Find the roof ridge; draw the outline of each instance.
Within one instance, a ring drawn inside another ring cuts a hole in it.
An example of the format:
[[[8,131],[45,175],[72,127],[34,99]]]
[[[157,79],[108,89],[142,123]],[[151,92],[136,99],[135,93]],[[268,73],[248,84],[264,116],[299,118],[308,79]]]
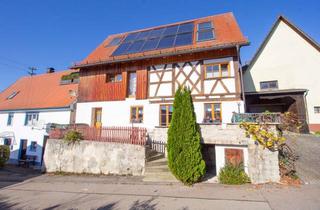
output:
[[[302,30],[290,21],[284,15],[280,14],[269,30],[267,34],[258,48],[254,54],[252,58],[249,62],[249,69],[258,57],[259,53],[263,50],[264,47],[267,43],[269,39],[272,35],[272,33],[276,30],[276,26],[282,21],[287,25],[299,35],[306,40],[310,44],[319,51],[320,51],[320,47],[319,43],[318,43]]]
[[[283,21],[290,27],[294,30],[301,36],[306,39],[308,39],[305,41],[307,41],[316,48],[320,51],[320,44],[304,31],[291,21],[283,15],[279,15],[278,20],[282,20]]]
[[[194,18],[180,21],[168,23],[166,24],[158,25],[145,28],[144,28],[133,30],[117,33],[108,35],[107,38],[104,40],[108,39],[108,37],[115,36],[125,35],[126,34],[139,32],[153,29],[175,25],[189,22],[203,19],[215,17],[226,15],[232,15],[234,18],[233,12],[229,11],[230,12],[227,12],[211,15],[206,16],[202,17]]]

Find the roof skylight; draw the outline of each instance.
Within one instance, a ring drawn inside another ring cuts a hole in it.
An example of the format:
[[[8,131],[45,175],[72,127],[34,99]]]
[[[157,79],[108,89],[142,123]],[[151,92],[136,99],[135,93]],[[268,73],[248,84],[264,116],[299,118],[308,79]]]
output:
[[[7,98],[7,100],[13,99],[19,92],[20,91],[14,91],[14,92],[10,94]]]

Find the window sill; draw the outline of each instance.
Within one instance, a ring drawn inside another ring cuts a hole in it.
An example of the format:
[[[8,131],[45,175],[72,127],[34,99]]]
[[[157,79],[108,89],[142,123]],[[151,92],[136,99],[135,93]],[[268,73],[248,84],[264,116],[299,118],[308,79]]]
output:
[[[142,121],[138,122],[140,121],[132,121],[129,123],[134,124],[142,124],[144,122]]]
[[[169,126],[155,126],[155,128],[169,128]]]
[[[215,40],[215,37],[212,38],[200,40],[197,39],[196,42],[199,43],[209,41]]]
[[[216,77],[208,78],[204,78],[204,80],[212,80],[221,79],[234,78],[233,76],[222,76],[220,77]]]
[[[200,125],[222,125],[221,121],[220,123],[213,123],[207,122],[209,123],[205,122],[201,122],[203,123],[197,123]]]

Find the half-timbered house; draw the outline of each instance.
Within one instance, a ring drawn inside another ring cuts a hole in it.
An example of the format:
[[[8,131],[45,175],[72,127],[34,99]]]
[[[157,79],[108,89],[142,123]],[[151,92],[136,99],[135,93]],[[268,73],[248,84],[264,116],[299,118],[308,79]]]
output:
[[[82,61],[72,67],[80,70],[80,78],[77,103],[76,123],[85,123],[95,127],[108,126],[137,126],[146,127],[151,132],[168,127],[172,115],[174,94],[179,86],[186,86],[191,89],[198,124],[205,124],[207,130],[211,124],[216,128],[226,128],[227,124],[231,123],[233,112],[244,112],[244,107],[242,85],[241,81],[240,48],[248,44],[248,40],[243,35],[232,12],[201,18],[108,36],[99,46]],[[215,156],[215,152],[223,155],[216,161],[219,166],[224,164],[224,153],[230,151],[223,149],[228,148],[226,141],[220,144],[209,148],[209,157]],[[247,160],[246,147],[234,145],[230,149],[240,149],[245,156],[242,161]]]
[[[109,36],[85,59],[73,67],[80,69],[80,79],[77,112],[77,123],[86,123],[95,126],[110,126],[139,125],[149,128],[160,126],[169,126],[172,110],[172,104],[175,92],[179,86],[186,86],[191,89],[198,123],[215,124],[225,124],[231,122],[232,112],[238,112],[243,111],[243,104],[239,66],[239,51],[241,46],[249,44],[247,40],[243,35],[232,13],[218,15],[171,24],[119,34]]]

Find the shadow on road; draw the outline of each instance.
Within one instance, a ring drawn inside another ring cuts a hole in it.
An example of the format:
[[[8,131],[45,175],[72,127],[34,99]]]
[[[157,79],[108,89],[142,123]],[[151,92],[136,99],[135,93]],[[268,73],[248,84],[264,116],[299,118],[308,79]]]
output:
[[[42,175],[40,174],[42,173],[38,170],[35,170],[31,168],[27,168],[19,167],[15,165],[6,165],[2,168],[0,168],[0,189],[17,183],[22,182],[28,179]]]

